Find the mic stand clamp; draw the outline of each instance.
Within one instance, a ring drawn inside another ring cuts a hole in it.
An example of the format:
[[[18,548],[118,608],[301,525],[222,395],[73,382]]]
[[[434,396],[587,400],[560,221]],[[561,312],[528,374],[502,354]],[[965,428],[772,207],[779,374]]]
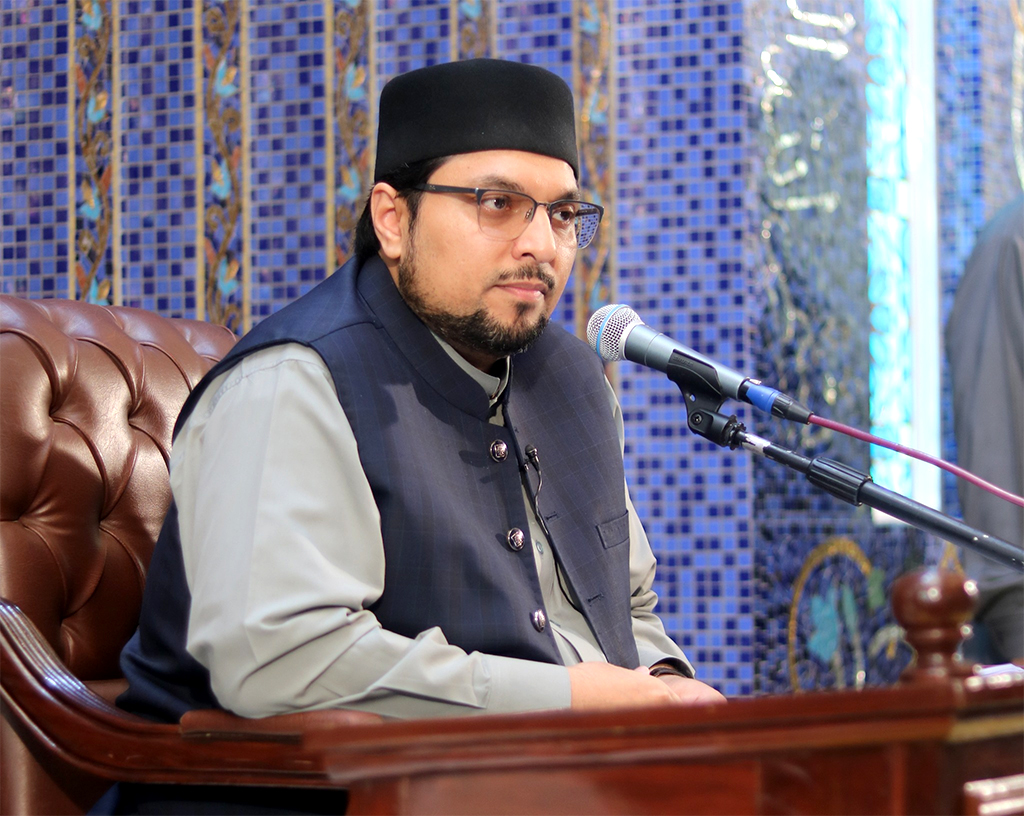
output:
[[[726,417],[719,411],[725,399],[719,386],[717,373],[711,366],[673,351],[666,368],[669,379],[678,386],[684,398],[689,429],[695,434],[703,437],[720,446],[735,449],[741,445],[746,428],[735,415]]]

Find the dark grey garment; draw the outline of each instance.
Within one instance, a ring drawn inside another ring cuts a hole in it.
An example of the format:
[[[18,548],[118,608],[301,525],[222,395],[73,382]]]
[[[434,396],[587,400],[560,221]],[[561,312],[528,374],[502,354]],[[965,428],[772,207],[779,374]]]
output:
[[[963,644],[963,656],[972,662],[986,664],[1001,664],[1024,659],[1024,628],[1021,623],[1024,618],[1024,584],[1020,582],[1013,585],[980,592],[977,600],[972,637]]]
[[[972,473],[1015,494],[1024,495],[1024,193],[1002,208],[981,232],[964,271],[945,332],[946,350],[952,376],[954,419],[958,463]],[[958,486],[964,520],[971,526],[1015,544],[1024,546],[1024,509],[960,479]],[[1022,575],[971,550],[964,552],[964,568],[986,595],[999,594],[997,590],[1024,583]],[[1005,644],[1007,658],[1024,658],[1024,609],[1017,609],[1017,615],[1001,613],[1002,624],[992,623],[1006,632],[991,631],[992,639]]]

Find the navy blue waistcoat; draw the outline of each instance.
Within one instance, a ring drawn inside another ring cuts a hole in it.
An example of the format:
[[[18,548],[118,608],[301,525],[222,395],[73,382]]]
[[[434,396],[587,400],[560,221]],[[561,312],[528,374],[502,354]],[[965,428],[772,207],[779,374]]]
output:
[[[410,637],[438,625],[450,642],[470,651],[555,663],[562,662],[549,626],[537,629],[535,612],[545,607],[530,546],[514,549],[509,531],[530,529],[520,487],[527,447],[536,447],[545,477],[538,505],[573,595],[610,662],[633,669],[639,661],[631,626],[628,528],[621,455],[600,362],[587,345],[558,327],[550,326],[532,348],[513,357],[511,381],[504,395],[505,427],[490,424],[488,398],[478,384],[455,364],[404,302],[382,262],[373,258],[361,270],[352,261],[300,299],[258,325],[201,382],[184,406],[177,427],[187,418],[207,383],[251,352],[279,343],[298,342],[313,348],[326,362],[357,441],[360,460],[380,511],[386,568],[384,593],[371,609],[385,628]],[[150,565],[138,631],[125,648],[121,663],[130,687],[118,704],[144,716],[174,722],[189,709],[217,707],[207,672],[185,649],[190,597],[185,578],[175,508],[172,503]],[[491,455],[493,443],[501,440],[509,453],[504,459]]]

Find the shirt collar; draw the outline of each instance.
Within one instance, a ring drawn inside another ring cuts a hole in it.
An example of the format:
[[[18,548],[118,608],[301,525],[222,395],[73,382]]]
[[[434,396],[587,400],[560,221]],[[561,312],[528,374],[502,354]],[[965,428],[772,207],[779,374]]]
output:
[[[508,383],[509,365],[509,358],[505,357],[498,362],[499,376],[492,375],[482,371],[470,363],[440,336],[435,333],[431,332],[442,348],[457,365],[485,390],[492,406],[500,397]]]

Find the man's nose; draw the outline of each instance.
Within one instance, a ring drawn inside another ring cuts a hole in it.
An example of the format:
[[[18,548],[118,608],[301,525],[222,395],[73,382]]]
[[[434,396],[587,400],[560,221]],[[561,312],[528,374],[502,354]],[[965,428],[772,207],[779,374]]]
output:
[[[535,211],[533,217],[522,234],[514,243],[514,251],[518,257],[532,257],[539,262],[549,263],[553,261],[557,254],[557,243],[550,219],[550,215],[546,207],[538,206]]]

